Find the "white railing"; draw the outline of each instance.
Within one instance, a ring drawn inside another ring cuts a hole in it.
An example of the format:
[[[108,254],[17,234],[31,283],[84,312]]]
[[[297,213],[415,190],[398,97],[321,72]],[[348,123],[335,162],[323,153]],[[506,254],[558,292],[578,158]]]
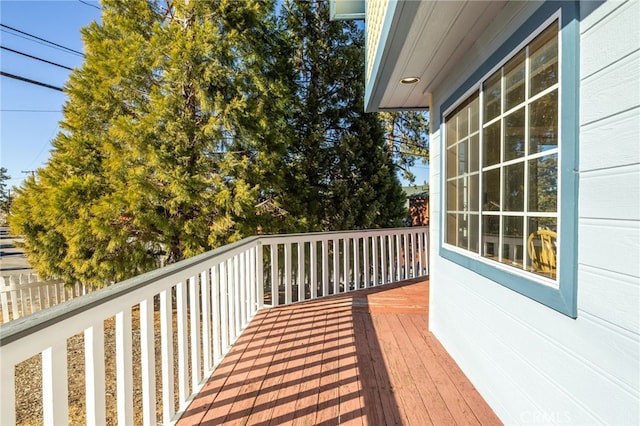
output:
[[[75,298],[93,291],[93,287],[78,283],[72,286],[67,286],[60,280],[54,280],[40,281],[37,274],[20,274],[0,277],[0,322],[5,323]]]
[[[16,366],[32,356],[41,354],[43,423],[54,425],[69,423],[67,354],[67,340],[83,332],[86,408],[86,423],[104,425],[107,412],[105,385],[110,380],[116,383],[117,418],[120,425],[134,424],[133,398],[135,370],[139,371],[142,397],[142,419],[144,424],[172,423],[179,417],[259,309],[311,299],[428,275],[428,228],[404,228],[398,229],[252,237],[74,299],[68,302],[0,326],[0,381],[2,388],[0,403],[0,424],[16,424]],[[110,376],[105,368],[105,322],[115,317],[115,373]],[[139,360],[132,355],[132,333],[139,331]],[[139,321],[139,329],[133,330],[132,312]]]

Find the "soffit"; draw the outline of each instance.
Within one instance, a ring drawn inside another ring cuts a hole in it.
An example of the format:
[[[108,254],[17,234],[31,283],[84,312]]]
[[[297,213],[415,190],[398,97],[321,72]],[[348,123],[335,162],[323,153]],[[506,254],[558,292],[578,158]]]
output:
[[[370,87],[366,107],[367,111],[402,109],[424,109],[428,107],[428,95],[445,78],[450,74],[458,61],[471,49],[476,41],[506,5],[506,1],[472,1],[411,1],[399,2],[393,10],[388,33],[377,48],[379,61],[367,83]],[[402,77],[418,76],[420,80],[417,84],[405,85],[400,83]]]

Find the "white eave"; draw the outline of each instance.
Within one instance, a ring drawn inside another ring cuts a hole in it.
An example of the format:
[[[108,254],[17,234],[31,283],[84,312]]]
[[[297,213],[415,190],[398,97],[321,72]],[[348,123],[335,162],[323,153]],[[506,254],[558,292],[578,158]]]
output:
[[[428,108],[428,96],[446,76],[455,71],[455,64],[473,48],[475,42],[494,19],[502,13],[508,1],[425,1],[369,0],[366,6],[367,69],[365,103],[366,111],[421,109]],[[419,77],[419,82],[412,84],[402,84],[400,80],[406,77]]]
[[[330,20],[364,20],[365,16],[365,0],[329,0],[330,10]]]

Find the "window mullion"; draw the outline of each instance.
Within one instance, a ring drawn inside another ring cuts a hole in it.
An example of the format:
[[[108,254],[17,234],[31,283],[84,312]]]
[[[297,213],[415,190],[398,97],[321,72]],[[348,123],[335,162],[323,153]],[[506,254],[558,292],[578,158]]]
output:
[[[525,52],[525,123],[524,142],[525,146],[524,165],[524,207],[523,240],[523,269],[527,271],[527,262],[529,258],[528,237],[530,233],[529,226],[529,214],[530,210],[529,201],[529,183],[530,179],[529,158],[530,122],[530,105],[529,101],[530,85],[530,58],[529,54],[530,48],[526,45]]]
[[[504,217],[504,207],[506,202],[505,191],[505,172],[504,164],[505,158],[505,120],[504,111],[506,106],[505,101],[505,92],[506,88],[504,72],[504,65],[499,72],[501,72],[500,83],[500,141],[499,145],[500,153],[499,182],[499,221],[498,244],[498,261],[503,262],[504,231],[503,225]]]
[[[479,176],[478,181],[478,242],[478,252],[480,256],[484,255],[483,221],[484,219],[483,196],[484,174],[483,166],[484,162],[484,101],[484,89],[482,84],[480,84],[478,97],[479,101],[478,109],[479,125],[478,153],[479,157],[478,164],[478,172]]]

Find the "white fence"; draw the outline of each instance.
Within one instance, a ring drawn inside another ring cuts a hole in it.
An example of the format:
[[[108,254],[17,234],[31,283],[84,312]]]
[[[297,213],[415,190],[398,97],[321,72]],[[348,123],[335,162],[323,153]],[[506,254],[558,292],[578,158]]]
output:
[[[2,324],[13,320],[31,314],[93,291],[93,287],[77,283],[72,286],[65,286],[63,282],[59,280],[40,281],[37,274],[21,274],[2,277],[0,277],[0,316]]]
[[[428,275],[428,228],[403,228],[398,229],[252,237],[74,299],[68,302],[0,326],[0,382],[2,386],[0,405],[0,424],[16,424],[16,365],[33,356],[41,354],[42,380],[43,423],[50,425],[65,424],[69,422],[67,354],[67,340],[78,333],[84,333],[86,424],[105,424],[106,415],[105,381],[116,380],[117,424],[126,425],[134,423],[133,396],[133,369],[141,370],[142,416],[144,424],[174,423],[259,309],[311,299]],[[109,379],[105,366],[105,320],[115,317],[116,363],[114,377]],[[140,359],[132,357],[132,332],[139,333]],[[132,330],[132,310],[139,319],[139,329]],[[158,360],[154,344],[159,344]],[[156,382],[156,371],[161,379]]]

